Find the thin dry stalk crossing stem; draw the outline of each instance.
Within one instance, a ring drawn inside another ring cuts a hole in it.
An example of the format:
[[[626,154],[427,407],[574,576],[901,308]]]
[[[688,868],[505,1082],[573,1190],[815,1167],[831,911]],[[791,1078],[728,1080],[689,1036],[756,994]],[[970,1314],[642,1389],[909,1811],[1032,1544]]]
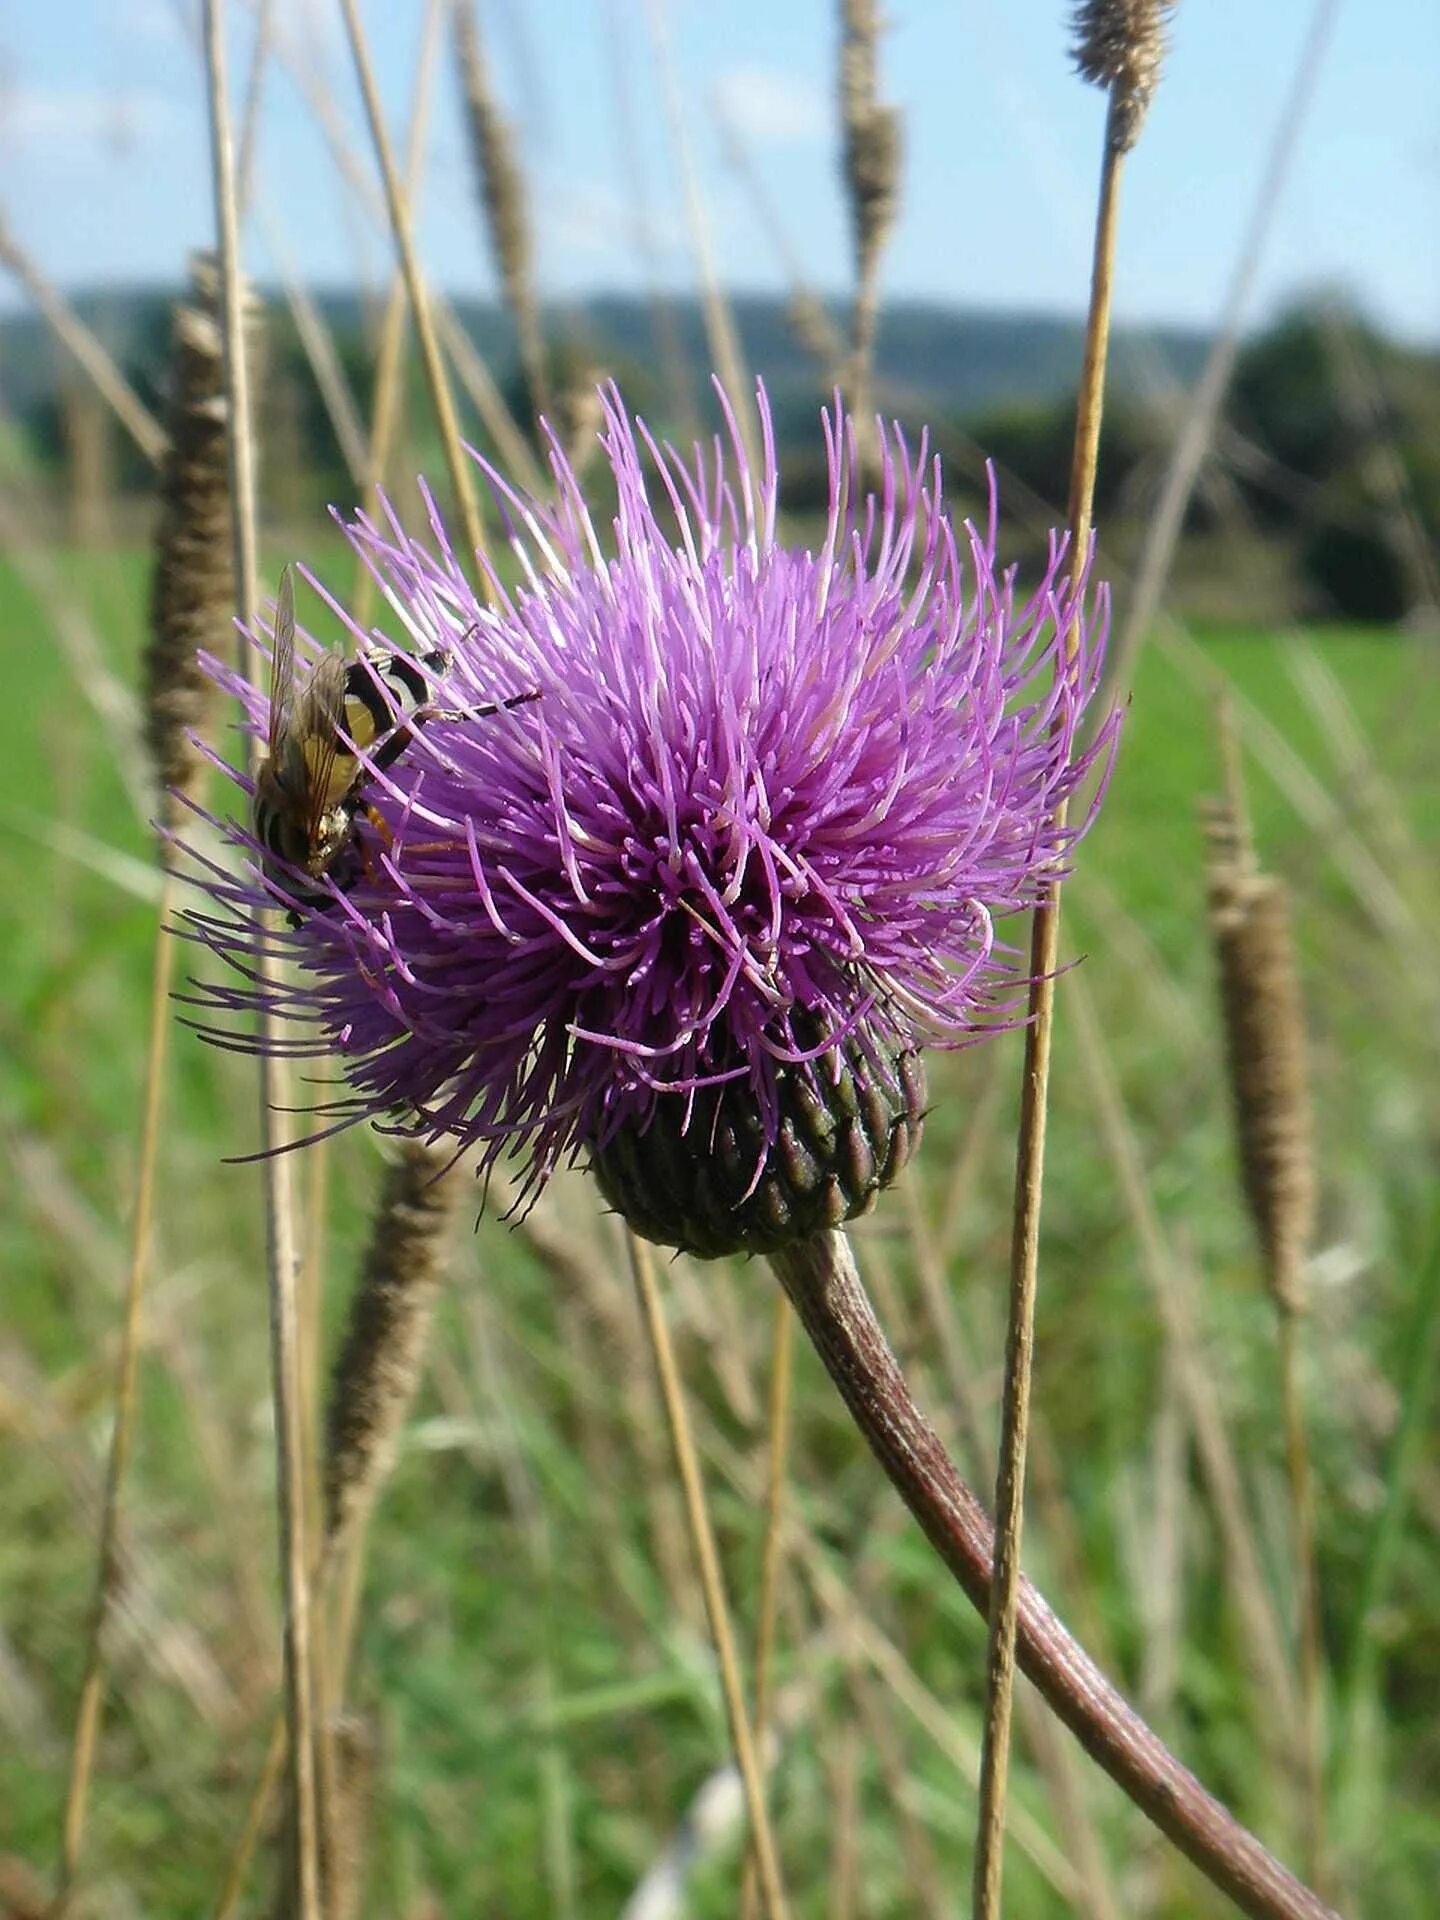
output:
[[[649,1248],[627,1231],[629,1259],[658,1374],[719,1668],[736,1764],[744,1786],[750,1832],[766,1920],[785,1920],[788,1911],[766,1807],[762,1772],[746,1707],[730,1614],[682,1386]]]
[[[477,184],[493,261],[515,329],[518,352],[532,415],[537,424],[544,418],[553,418],[544,338],[534,281],[531,221],[514,129],[503,113],[493,87],[479,21],[470,0],[454,0],[453,17],[455,43]]]
[[[397,171],[356,0],[341,0],[348,38],[383,181],[392,234],[404,274],[426,379],[441,435],[443,449],[472,565],[478,564],[480,592],[488,605],[494,596],[486,562],[488,551],[481,522],[472,468],[462,444],[452,396],[414,246],[410,215],[404,190]]]
[[[743,357],[734,317],[718,280],[702,198],[698,187],[687,121],[669,37],[667,0],[648,0],[647,13],[656,61],[659,68],[667,122],[684,189],[688,224],[701,289],[703,318],[712,364],[733,407],[750,471],[761,471],[752,412],[749,406]]]
[[[1019,1585],[1016,1640],[1019,1665],[1089,1753],[1146,1816],[1220,1889],[1254,1920],[1336,1920],[1329,1907],[1269,1854],[1166,1748],[1075,1642],[1035,1588],[1022,1578]],[[978,1611],[988,1611],[994,1548],[993,1529],[980,1503],[959,1475],[913,1399],[863,1288],[846,1238],[831,1232],[771,1255],[772,1265],[858,1428],[929,1540]]]
[[[1258,1240],[1265,1280],[1277,1320],[1277,1347],[1296,1581],[1300,1717],[1297,1732],[1308,1875],[1318,1880],[1324,1848],[1324,1784],[1319,1591],[1315,1557],[1314,1499],[1299,1377],[1298,1329],[1305,1303],[1305,1262],[1314,1234],[1316,1181],[1305,1021],[1286,892],[1259,864],[1248,814],[1239,751],[1229,704],[1222,699],[1217,713],[1226,795],[1210,809],[1207,872],[1210,914],[1243,1190]]]
[[[57,337],[77,361],[150,464],[158,464],[167,448],[164,430],[135,393],[104,346],[78,316],[10,232],[8,225],[0,214],[0,264],[5,266],[22,282]]]
[[[850,209],[855,267],[855,285],[847,398],[862,440],[873,439],[870,398],[873,357],[878,319],[878,265],[897,210],[901,151],[901,123],[897,110],[881,104],[878,97],[876,44],[880,25],[876,0],[840,0],[839,102],[843,137],[842,168]]]
[[[120,1576],[119,1530],[121,1490],[131,1454],[137,1409],[143,1297],[151,1246],[156,1172],[170,1016],[169,997],[175,944],[168,934],[174,903],[174,879],[168,864],[164,870],[152,962],[152,982],[129,1270],[125,1298],[113,1426],[100,1525],[95,1590],[88,1627],[63,1824],[58,1886],[61,1903],[74,1883],[80,1857],[103,1702],[104,1634]]]
[[[1278,1362],[1281,1384],[1287,1480],[1290,1494],[1296,1568],[1298,1628],[1297,1637],[1302,1726],[1301,1757],[1304,1780],[1304,1856],[1306,1876],[1318,1887],[1326,1887],[1325,1854],[1323,1668],[1314,1489],[1299,1372],[1299,1314],[1281,1309],[1277,1322]]]
[[[1106,1046],[1085,977],[1075,978],[1072,1000],[1087,1083],[1092,1087],[1097,1120],[1116,1174],[1173,1356],[1202,1471],[1223,1543],[1227,1575],[1263,1712],[1262,1735],[1272,1741],[1292,1741],[1299,1715],[1294,1682],[1288,1665],[1280,1626],[1264,1579],[1259,1549],[1246,1509],[1239,1461],[1221,1409],[1217,1385],[1203,1363],[1203,1347],[1191,1314],[1183,1273],[1164,1237],[1135,1132],[1124,1109],[1111,1053]]]
[[[1159,608],[1184,520],[1202,470],[1239,349],[1242,322],[1319,76],[1338,9],[1338,0],[1317,0],[1303,51],[1261,175],[1214,339],[1172,452],[1156,511],[1149,522],[1125,621],[1106,667],[1102,694],[1122,689],[1132,678],[1139,650]],[[1096,711],[1109,710],[1103,697]]]
[[[1011,1250],[1010,1292],[996,1494],[995,1558],[987,1646],[983,1760],[973,1890],[976,1920],[994,1920],[999,1913],[1021,1549],[1050,1060],[1059,936],[1059,887],[1053,882],[1046,885],[1033,916],[1029,967],[1031,979],[1022,1081]],[[1067,519],[1071,536],[1070,584],[1077,592],[1087,559],[1103,400],[1114,267],[1119,184],[1125,149],[1112,134],[1116,110],[1113,99],[1103,158],[1094,242],[1090,304],[1078,401]],[[1079,608],[1072,609],[1062,671],[1068,671],[1077,653]]]
[[[754,1736],[763,1752],[771,1710],[772,1683],[778,1604],[793,1369],[793,1314],[783,1295],[777,1295],[772,1324],[771,1373],[767,1412],[768,1448],[764,1531],[758,1598],[754,1674]],[[757,1862],[753,1846],[747,1856],[741,1903],[743,1920],[751,1920],[755,1910]]]
[[[284,1073],[262,1024],[259,1093],[266,1242],[284,1630],[284,1657],[291,1805],[294,1824],[295,1902],[300,1920],[320,1920],[320,1836],[314,1764],[314,1682],[305,1526],[298,1335],[297,1270],[289,1157],[274,1150],[284,1144],[279,1115],[289,1105]],[[258,612],[256,491],[230,122],[226,79],[222,0],[204,0],[204,31],[213,183],[222,301],[237,610],[241,623],[241,676],[252,679],[248,633]],[[275,964],[263,940],[254,965],[267,986]],[[250,741],[252,774],[264,748]]]
[[[401,416],[405,340],[406,284],[403,269],[395,268],[384,307],[377,353],[370,437],[364,467],[364,486],[374,510],[378,510],[378,494],[384,485]],[[449,0],[427,0],[410,105],[404,181],[405,198],[413,219],[417,208],[436,61]],[[353,619],[362,629],[368,624],[375,583],[369,570],[357,556],[352,604]]]

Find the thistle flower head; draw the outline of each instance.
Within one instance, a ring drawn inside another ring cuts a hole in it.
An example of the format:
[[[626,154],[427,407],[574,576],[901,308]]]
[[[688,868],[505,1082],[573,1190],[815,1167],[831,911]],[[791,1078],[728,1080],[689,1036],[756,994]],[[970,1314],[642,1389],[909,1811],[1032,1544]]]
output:
[[[1072,762],[1077,725],[1098,680],[1108,601],[1070,588],[1060,540],[1029,598],[995,568],[995,526],[957,529],[944,509],[939,464],[896,429],[883,436],[879,495],[861,497],[851,422],[825,418],[831,503],[817,549],[787,545],[776,534],[779,476],[764,389],[760,391],[761,471],[748,470],[735,426],[688,462],[658,445],[607,390],[602,443],[618,499],[611,538],[601,541],[564,454],[551,446],[557,504],[541,508],[489,476],[508,519],[521,585],[481,605],[431,504],[431,545],[360,515],[348,530],[419,653],[446,648],[431,716],[386,770],[362,752],[369,815],[356,820],[358,858],[341,886],[294,876],[301,924],[287,936],[262,923],[261,848],[237,827],[249,877],[213,880],[198,930],[241,974],[208,990],[207,1004],[234,1013],[269,997],[294,1046],[339,1062],[353,1112],[385,1118],[395,1129],[475,1146],[487,1162],[514,1150],[533,1185],[564,1160],[650,1129],[712,1153],[721,1118],[717,1090],[743,1105],[755,1158],[739,1185],[753,1190],[766,1152],[785,1142],[790,1094],[811,1100],[879,1060],[896,1088],[913,1084],[903,1067],[926,1041],[960,1043],[1014,1015],[1020,982],[996,926],[1033,902],[1088,822],[1053,817],[1113,741],[1114,721]],[[250,956],[257,938],[283,943],[297,964],[292,985],[257,983]],[[267,704],[258,690],[229,681],[261,729]],[[530,692],[539,696],[483,718],[473,709]]]

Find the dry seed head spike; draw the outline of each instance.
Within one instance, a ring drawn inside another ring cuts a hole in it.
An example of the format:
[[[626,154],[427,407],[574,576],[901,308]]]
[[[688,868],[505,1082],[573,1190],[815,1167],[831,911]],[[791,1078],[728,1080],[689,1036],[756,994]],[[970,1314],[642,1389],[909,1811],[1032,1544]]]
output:
[[[332,1813],[325,1863],[326,1920],[357,1920],[362,1911],[370,1837],[373,1829],[378,1793],[381,1755],[378,1731],[369,1718],[348,1710],[335,1716],[329,1729],[335,1772]]]
[[[150,603],[150,636],[143,663],[145,732],[167,825],[173,821],[176,804],[170,790],[192,795],[205,769],[189,735],[205,733],[213,704],[214,685],[198,666],[197,650],[203,648],[222,656],[228,651],[235,597],[230,531],[228,419],[219,310],[219,280],[215,259],[206,253],[192,259],[190,294],[174,307],[169,392],[166,411],[167,447],[160,474],[160,505]],[[259,301],[251,293],[245,303],[253,359],[260,320]]]
[[[1109,139],[1112,146],[1122,152],[1134,147],[1161,72],[1166,49],[1166,24],[1174,9],[1173,0],[1086,0],[1075,9],[1073,56],[1082,78],[1110,92],[1111,104]]]
[[[460,70],[466,118],[479,190],[491,247],[504,296],[516,328],[518,346],[532,411],[537,420],[550,412],[549,382],[534,283],[530,223],[514,130],[502,112],[493,89],[471,0],[461,0],[453,14],[456,53]]]
[[[863,279],[868,263],[885,243],[898,203],[902,129],[898,112],[878,101],[876,50],[879,20],[874,0],[842,0],[842,29],[839,91],[843,135],[843,170],[849,196],[856,253]]]
[[[345,1333],[332,1370],[326,1425],[324,1496],[327,1550],[333,1551],[371,1502],[386,1472],[419,1380],[432,1310],[445,1273],[450,1231],[464,1178],[451,1153],[408,1141],[387,1167]]]
[[[1211,928],[1218,969],[1227,1063],[1244,1194],[1261,1249],[1267,1285],[1278,1310],[1289,1315],[1303,1306],[1303,1265],[1314,1235],[1316,1183],[1305,1027],[1287,895],[1278,879],[1259,871],[1243,810],[1244,801],[1232,752],[1226,799],[1208,807],[1206,824],[1210,842],[1207,870]]]

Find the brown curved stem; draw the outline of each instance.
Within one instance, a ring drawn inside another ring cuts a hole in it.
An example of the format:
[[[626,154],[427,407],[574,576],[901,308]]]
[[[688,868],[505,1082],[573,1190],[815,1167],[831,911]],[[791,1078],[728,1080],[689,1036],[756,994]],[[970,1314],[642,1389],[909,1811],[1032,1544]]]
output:
[[[1018,1664],[1085,1748],[1144,1814],[1219,1888],[1255,1920],[1337,1920],[1330,1908],[1287,1870],[1185,1768],[1098,1669],[1030,1583],[1022,1579],[1018,1628]],[[843,1234],[827,1234],[774,1254],[770,1262],[853,1418],[902,1498],[981,1616],[989,1604],[993,1527],[981,1504],[960,1476],[915,1403],[873,1312]]]

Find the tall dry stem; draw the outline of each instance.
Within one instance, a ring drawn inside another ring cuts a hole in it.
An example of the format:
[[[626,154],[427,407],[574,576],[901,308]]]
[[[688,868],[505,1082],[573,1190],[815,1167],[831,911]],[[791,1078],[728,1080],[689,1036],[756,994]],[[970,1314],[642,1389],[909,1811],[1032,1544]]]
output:
[[[661,1389],[720,1674],[735,1760],[742,1780],[765,1920],[785,1920],[788,1910],[766,1804],[761,1766],[744,1696],[729,1609],[684,1394],[649,1248],[627,1231],[631,1268],[645,1321]]]
[[[121,1492],[131,1456],[138,1405],[143,1296],[151,1250],[155,1187],[170,1012],[169,999],[175,945],[168,932],[173,911],[174,878],[167,862],[164,872],[153,953],[149,1025],[128,1278],[124,1305],[114,1419],[100,1521],[95,1588],[88,1625],[62,1827],[57,1913],[63,1913],[78,1871],[101,1721],[103,1699],[105,1630],[123,1581],[120,1542]]]
[[[544,340],[534,279],[531,223],[514,130],[503,113],[493,87],[478,20],[471,0],[455,0],[453,21],[466,120],[480,200],[493,259],[504,298],[514,324],[519,358],[532,416],[537,422],[551,413],[551,398]]]
[[[341,0],[345,25],[383,183],[393,239],[402,266],[426,378],[442,440],[442,446],[472,567],[477,567],[480,593],[488,605],[493,595],[487,562],[488,550],[481,521],[472,466],[464,451],[452,396],[413,239],[411,216],[393,155],[367,42],[355,0]]]
[[[364,487],[371,512],[379,510],[378,492],[384,486],[401,420],[405,342],[406,288],[404,272],[398,267],[393,271],[383,310],[376,359],[370,432],[364,470]],[[436,61],[449,0],[427,0],[411,95],[403,190],[413,219],[418,208]],[[357,554],[351,612],[358,627],[367,627],[375,586],[372,574]]]
[[[647,14],[673,150],[684,187],[687,220],[701,291],[703,319],[711,362],[735,413],[747,462],[752,472],[759,472],[761,467],[741,344],[731,307],[719,282],[704,206],[695,171],[689,128],[669,36],[667,0],[648,0]]]
[[[1305,1303],[1304,1268],[1314,1231],[1316,1180],[1304,1015],[1285,890],[1259,867],[1247,814],[1238,750],[1228,706],[1221,703],[1219,728],[1226,773],[1226,797],[1211,809],[1208,873],[1211,928],[1219,975],[1221,1011],[1243,1189],[1259,1245],[1266,1283],[1274,1308],[1298,1601],[1297,1641],[1302,1715],[1298,1761],[1303,1790],[1307,1872],[1316,1881],[1321,1877],[1324,1842],[1322,1655],[1313,1486],[1299,1375],[1299,1326]]]
[[[54,333],[80,365],[149,463],[157,466],[165,452],[165,432],[133,390],[99,339],[83,322],[14,235],[6,219],[0,213],[0,266],[6,267],[23,284]]]
[[[863,442],[873,437],[870,394],[878,309],[878,272],[880,258],[898,209],[902,141],[899,112],[879,101],[876,44],[880,25],[877,0],[840,0],[839,104],[842,133],[842,169],[851,219],[855,282],[847,398]]]
[[[758,1595],[753,1685],[754,1708],[753,1725],[756,1743],[764,1752],[771,1710],[772,1680],[778,1607],[793,1368],[793,1314],[783,1294],[777,1294],[772,1321],[771,1372],[767,1411],[768,1443],[763,1543]],[[746,1860],[741,1905],[743,1920],[750,1920],[756,1910],[758,1863],[753,1843]]]
[[[386,1168],[345,1330],[331,1372],[323,1469],[324,1539],[311,1585],[321,1604],[338,1591],[325,1688],[332,1726],[341,1710],[358,1609],[366,1529],[419,1381],[435,1300],[443,1282],[451,1232],[464,1177],[450,1154],[409,1141]],[[217,1901],[214,1920],[233,1920],[286,1751],[284,1721],[278,1719]],[[340,1814],[344,1812],[343,1752],[336,1755],[334,1798]]]
[[[295,1905],[301,1920],[320,1920],[320,1836],[314,1761],[314,1684],[305,1528],[295,1244],[290,1169],[280,1117],[289,1101],[281,1062],[271,1048],[262,1015],[259,1094],[271,1349],[284,1632],[284,1653],[291,1809],[295,1834]],[[258,610],[255,466],[225,54],[222,0],[205,0],[203,17],[214,202],[219,257],[225,378],[229,418],[230,493],[237,611],[241,625],[241,674],[252,680],[249,638]],[[273,984],[276,965],[263,938],[254,963],[263,983]],[[249,748],[252,776],[264,747],[251,738]]]
[[[192,299],[176,306],[167,434],[161,435],[161,507],[152,580],[150,635],[144,666],[144,724],[163,826],[174,826],[179,795],[194,794],[205,769],[190,734],[204,731],[211,683],[200,671],[195,653],[202,644],[222,652],[235,602],[234,571],[227,538],[230,516],[228,421],[216,269],[205,258],[192,265]],[[162,848],[162,885],[153,952],[150,1012],[130,1253],[110,1450],[100,1523],[95,1592],[88,1623],[62,1832],[59,1884],[62,1901],[74,1883],[81,1852],[103,1704],[104,1636],[121,1581],[119,1528],[122,1485],[128,1468],[137,1414],[143,1297],[150,1256],[173,965],[174,872]]]
[[[1316,85],[1338,9],[1338,0],[1316,0],[1304,47],[1264,165],[1257,180],[1251,214],[1239,248],[1217,328],[1170,457],[1157,506],[1147,526],[1128,609],[1105,670],[1102,693],[1113,696],[1131,680],[1140,648],[1161,604],[1180,533],[1202,471],[1238,352],[1245,313]],[[1102,698],[1096,709],[1106,711],[1110,702]]]
[[[1059,925],[1059,887],[1053,881],[1045,888],[1033,916],[1030,961],[1031,978],[1017,1148],[1009,1307],[996,1494],[996,1528],[986,1665],[984,1752],[973,1885],[975,1920],[998,1920],[1003,1866],[1006,1785],[1012,1704],[1046,1123]],[[1094,238],[1090,299],[1079,390],[1067,512],[1071,592],[1077,592],[1088,560],[1109,334],[1120,174],[1125,156],[1135,144],[1160,70],[1165,9],[1158,0],[1090,0],[1076,14],[1075,60],[1083,77],[1108,91],[1109,99]],[[1062,672],[1068,671],[1078,649],[1079,606],[1071,608]]]

